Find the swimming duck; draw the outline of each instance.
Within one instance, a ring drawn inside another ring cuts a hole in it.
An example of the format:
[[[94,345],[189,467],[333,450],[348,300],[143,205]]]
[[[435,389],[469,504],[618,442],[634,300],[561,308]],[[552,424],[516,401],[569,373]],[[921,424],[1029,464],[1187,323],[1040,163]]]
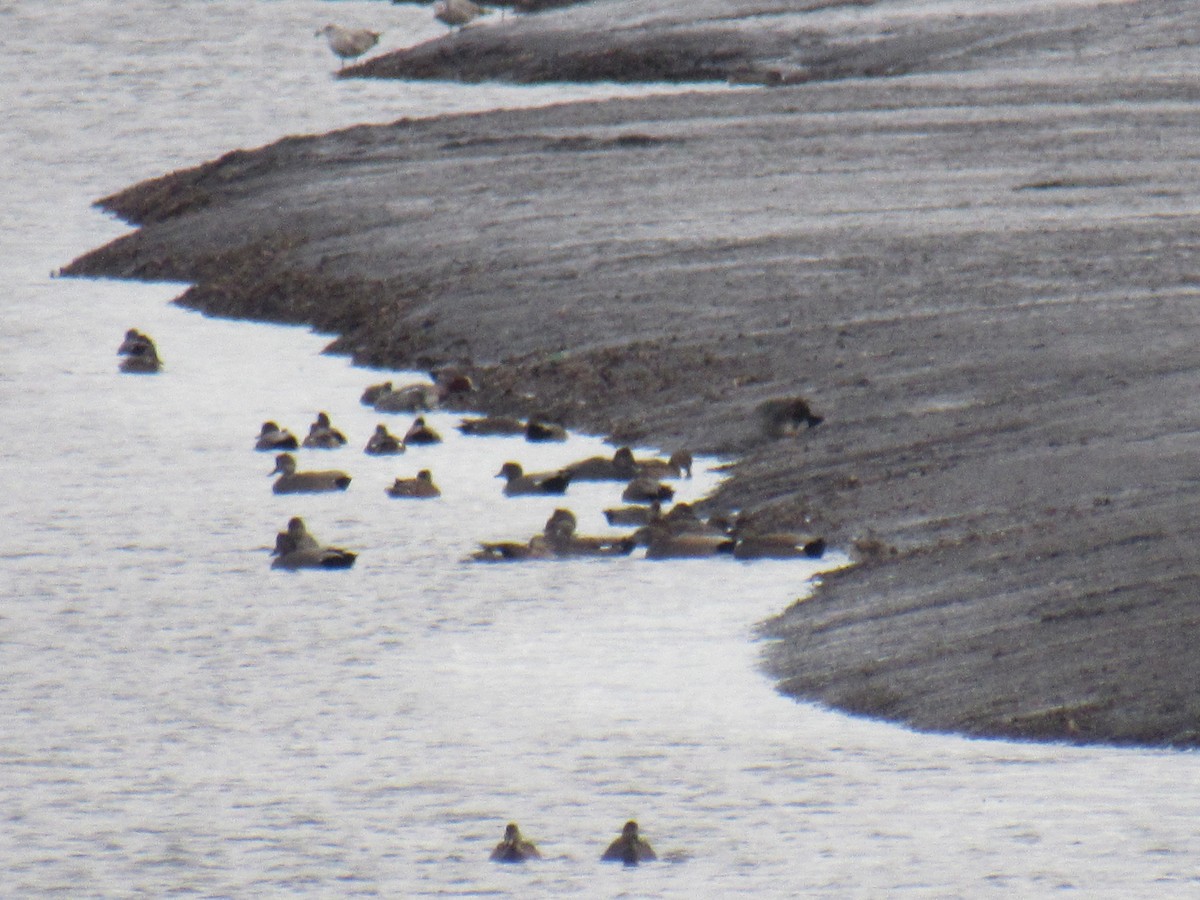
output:
[[[331,421],[327,413],[319,412],[315,421],[310,426],[309,432],[301,445],[306,448],[325,449],[335,449],[346,444],[347,440],[343,433],[332,426]]]
[[[826,542],[824,538],[785,532],[768,533],[739,536],[733,551],[734,558],[746,560],[750,559],[821,558],[826,550]]]
[[[810,429],[824,422],[824,417],[814,414],[809,403],[804,397],[795,397],[775,398],[762,402],[756,409],[763,431],[768,437],[775,438],[797,434],[801,425],[805,425]]]
[[[646,558],[654,560],[663,559],[704,558],[722,554],[732,554],[736,541],[728,535],[701,522],[697,517],[677,516],[672,520],[668,514],[639,529],[634,535],[634,541],[647,547]]]
[[[490,855],[490,860],[495,862],[510,863],[522,863],[528,860],[541,859],[541,854],[533,843],[528,841],[523,838],[516,823],[509,823],[506,827],[503,839],[495,848]]]
[[[135,329],[130,329],[126,332],[123,342],[118,348],[117,354],[124,357],[119,367],[122,372],[141,374],[157,373],[161,368],[161,361],[157,353],[156,346],[151,338]]]
[[[396,478],[392,486],[386,490],[387,495],[394,498],[433,498],[441,496],[441,492],[432,479],[432,475],[430,469],[424,469],[419,471],[415,478],[408,479]]]
[[[442,441],[441,435],[427,424],[424,417],[417,417],[406,433],[403,439],[404,444],[436,444]]]
[[[273,421],[268,421],[263,423],[255,446],[255,450],[262,451],[295,450],[300,446],[296,437],[289,431],[281,428]]]
[[[486,416],[488,417],[463,418],[457,427],[460,432],[466,435],[479,436],[507,436],[523,434],[526,426],[517,418],[506,416]]]
[[[693,458],[690,452],[686,450],[677,450],[666,460],[654,458],[642,459],[633,459],[633,465],[637,475],[642,477],[667,478],[692,477]]]
[[[525,425],[525,439],[530,442],[563,442],[567,440],[567,430],[560,425],[542,422],[536,419],[530,419]]]
[[[307,530],[302,520],[298,517],[294,517],[288,521],[287,531],[278,534],[272,555],[276,557],[272,563],[272,568],[287,569],[291,570],[304,568],[337,569],[351,568],[358,554],[335,547],[323,547]]]
[[[506,483],[503,491],[506,496],[543,494],[564,494],[571,480],[570,474],[562,470],[551,473],[537,473],[525,474],[520,464],[515,462],[506,462],[496,476],[506,478]]]
[[[581,536],[576,534],[577,520],[572,511],[564,508],[557,508],[551,515],[543,527],[543,535],[551,552],[557,557],[562,558],[571,557],[629,555],[637,544],[632,537],[603,537]]]
[[[356,58],[364,54],[374,47],[382,33],[364,29],[350,29],[331,23],[316,31],[315,36],[325,36],[330,48],[340,59],[340,68],[344,68],[346,60]]]
[[[390,381],[368,387],[360,400],[380,412],[399,413],[409,413],[436,409],[452,395],[474,391],[475,387],[470,377],[456,370],[448,369],[431,374],[432,383],[414,383],[395,388]]]
[[[343,471],[320,471],[300,472],[296,471],[296,460],[291,454],[285,453],[276,456],[276,465],[269,475],[280,474],[273,486],[273,492],[277,494],[288,493],[307,493],[346,490],[351,482],[351,477]]]
[[[649,505],[636,505],[605,509],[603,513],[609,525],[618,527],[635,526],[644,526],[662,517],[661,504],[658,500]]]
[[[404,453],[406,448],[402,440],[390,434],[386,426],[382,423],[377,425],[364,450],[365,454],[376,455],[395,455]]]
[[[612,842],[601,857],[601,861],[620,862],[629,866],[637,865],[641,862],[656,860],[656,855],[648,842],[639,836],[639,830],[636,821],[631,820],[627,822],[623,828],[621,836]]]
[[[674,495],[674,489],[662,483],[651,477],[638,477],[629,482],[623,492],[621,499],[628,503],[652,503],[656,501],[670,501]]]
[[[628,481],[636,477],[638,473],[633,453],[629,447],[621,447],[616,450],[611,458],[595,456],[569,464],[564,469],[571,474],[573,480],[584,481]]]

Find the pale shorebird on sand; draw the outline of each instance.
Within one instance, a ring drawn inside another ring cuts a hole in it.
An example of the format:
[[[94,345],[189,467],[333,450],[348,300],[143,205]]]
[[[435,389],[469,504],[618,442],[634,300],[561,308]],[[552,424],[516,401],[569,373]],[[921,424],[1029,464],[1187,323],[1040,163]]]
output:
[[[435,18],[450,27],[459,29],[488,12],[489,10],[469,0],[438,0],[434,8],[434,14]]]
[[[326,36],[330,48],[339,58],[341,63],[340,68],[344,68],[346,60],[353,59],[363,55],[376,45],[381,33],[365,29],[349,29],[330,23],[316,32],[315,36]]]

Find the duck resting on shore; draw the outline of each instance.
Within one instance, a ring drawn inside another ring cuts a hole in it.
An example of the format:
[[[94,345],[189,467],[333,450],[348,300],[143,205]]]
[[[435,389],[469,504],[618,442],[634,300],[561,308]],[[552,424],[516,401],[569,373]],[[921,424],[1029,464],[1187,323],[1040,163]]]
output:
[[[508,416],[487,416],[462,419],[457,427],[461,434],[475,436],[511,436],[520,435],[525,432],[525,424],[516,418]]]
[[[762,428],[767,437],[774,438],[797,435],[802,424],[810,429],[824,422],[824,417],[814,413],[808,400],[802,397],[796,396],[770,399],[759,404],[756,410]]]
[[[352,567],[358,554],[340,548],[323,546],[308,532],[302,518],[294,517],[288,521],[287,531],[278,533],[272,554],[275,558],[272,563],[272,568],[293,570],[305,568],[326,569],[344,569]]]
[[[432,383],[414,383],[395,388],[391,381],[369,386],[360,398],[362,403],[380,412],[393,413],[407,413],[429,411],[437,408],[454,394],[474,392],[475,386],[470,377],[455,369],[445,369],[431,374]]]

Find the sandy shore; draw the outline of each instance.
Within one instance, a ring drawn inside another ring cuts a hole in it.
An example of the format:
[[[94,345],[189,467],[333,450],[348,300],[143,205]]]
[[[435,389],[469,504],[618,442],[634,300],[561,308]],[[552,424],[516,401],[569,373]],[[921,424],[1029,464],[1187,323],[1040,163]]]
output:
[[[1089,742],[1200,745],[1197,640],[1200,403],[1197,385],[1200,81],[1195,75],[1200,11],[1182,2],[1017,4],[1005,15],[896,17],[908,4],[827,4],[812,14],[717,16],[708,2],[689,25],[658,0],[638,4],[640,19],[605,36],[596,16],[632,14],[633,4],[611,0],[473,30],[369,65],[374,75],[534,78],[551,56],[578,78],[588,59],[619,59],[634,30],[644,58],[696,59],[715,28],[735,32],[744,45],[710,76],[804,84],[398,123],[282,142],[131,188],[103,204],[141,229],[72,263],[69,273],[193,281],[184,303],[222,315],[308,323],[341,335],[334,347],[364,363],[414,367],[455,360],[474,366],[484,387],[472,406],[547,417],[620,439],[729,455],[738,461],[714,508],[750,510],[760,521],[819,530],[864,558],[768,625],[767,664],[786,692],[924,729]],[[794,438],[766,438],[753,413],[764,398],[805,394],[827,422]],[[464,55],[492,61],[489,69],[458,70]]]

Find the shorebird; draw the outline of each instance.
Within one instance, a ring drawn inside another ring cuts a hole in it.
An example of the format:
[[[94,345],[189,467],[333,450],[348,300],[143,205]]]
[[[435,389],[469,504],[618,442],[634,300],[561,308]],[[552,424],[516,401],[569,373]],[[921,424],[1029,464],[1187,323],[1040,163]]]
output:
[[[451,28],[461,28],[467,24],[485,14],[489,10],[469,0],[438,0],[434,8],[434,17]]]
[[[340,68],[344,68],[346,60],[356,58],[364,54],[374,47],[378,41],[381,33],[365,29],[349,29],[330,23],[316,32],[314,36],[325,36],[330,48],[339,58],[341,63]]]

